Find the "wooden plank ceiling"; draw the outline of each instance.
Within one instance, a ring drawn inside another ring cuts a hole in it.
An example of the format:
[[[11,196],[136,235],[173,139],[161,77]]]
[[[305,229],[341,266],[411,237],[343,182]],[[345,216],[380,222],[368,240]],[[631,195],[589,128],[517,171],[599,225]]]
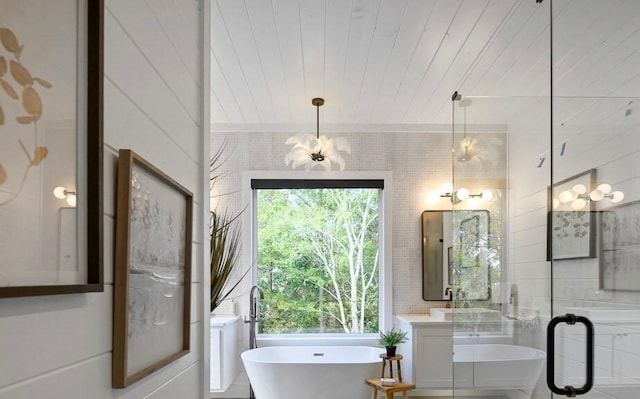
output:
[[[315,109],[311,104],[312,97],[323,97],[326,101],[320,112],[323,131],[409,131],[434,129],[451,124],[451,94],[458,89],[465,95],[534,97],[542,98],[549,94],[549,3],[538,4],[535,0],[213,0],[212,5],[212,131],[297,131],[302,126],[315,126]],[[640,0],[559,0],[554,2],[554,18],[565,23],[554,24],[554,74],[559,94],[571,96],[631,95],[640,93],[640,82],[630,65],[638,65],[640,34]],[[475,121],[479,123],[505,123],[505,112],[493,112],[487,106]],[[603,80],[598,78],[608,72],[616,78]]]

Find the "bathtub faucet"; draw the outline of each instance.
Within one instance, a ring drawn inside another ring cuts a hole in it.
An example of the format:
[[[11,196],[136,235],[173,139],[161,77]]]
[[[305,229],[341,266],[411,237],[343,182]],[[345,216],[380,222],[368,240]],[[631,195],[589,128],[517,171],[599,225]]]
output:
[[[263,290],[258,286],[256,285],[251,288],[250,293],[250,305],[249,320],[245,320],[245,323],[250,323],[249,336],[249,348],[253,349],[257,347],[256,334],[256,324],[259,320],[258,301],[258,297],[257,299],[254,292],[258,291],[259,300],[264,298]]]

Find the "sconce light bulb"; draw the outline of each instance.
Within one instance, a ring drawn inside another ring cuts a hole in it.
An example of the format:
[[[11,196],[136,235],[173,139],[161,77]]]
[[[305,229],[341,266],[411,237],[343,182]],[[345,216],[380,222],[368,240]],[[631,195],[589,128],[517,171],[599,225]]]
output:
[[[603,199],[604,198],[604,194],[600,189],[596,189],[591,192],[589,196],[592,201],[599,201]]]
[[[577,211],[582,209],[585,207],[586,203],[586,201],[585,200],[581,198],[577,198],[576,200],[572,201],[571,206],[572,209]]]
[[[470,196],[468,189],[464,188],[460,188],[456,193],[456,197],[458,200],[463,201],[469,198],[469,194]]]
[[[490,189],[486,189],[481,192],[481,199],[484,201],[489,201],[493,198],[493,194],[491,190]]]
[[[621,202],[624,198],[624,193],[621,191],[616,191],[612,192],[611,202],[616,203]]]
[[[552,205],[553,209],[557,209],[559,206],[560,205],[560,201],[558,199],[554,198],[553,197]]]
[[[609,184],[603,183],[604,184],[600,184],[597,188],[597,190],[601,191],[604,194],[609,194],[611,191],[611,187]]]
[[[581,195],[586,193],[586,186],[582,184],[577,184],[572,187],[572,192],[573,190],[576,194]]]
[[[559,201],[563,203],[567,203],[573,201],[575,198],[574,193],[570,190],[564,190],[566,191],[562,191],[559,195]]]
[[[442,188],[443,193],[452,193],[453,189],[453,184],[451,183],[445,183]]]
[[[54,188],[53,193],[54,197],[58,199],[65,199],[67,196],[67,192],[66,188],[59,186],[58,186]]]
[[[74,207],[76,206],[77,202],[77,196],[74,194],[70,194],[66,197],[66,201],[69,206]]]

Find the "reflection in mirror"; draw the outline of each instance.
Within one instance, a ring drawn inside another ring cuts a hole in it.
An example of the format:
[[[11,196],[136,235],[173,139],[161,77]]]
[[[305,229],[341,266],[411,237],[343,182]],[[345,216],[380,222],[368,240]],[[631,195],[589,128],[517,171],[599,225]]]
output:
[[[422,216],[422,241],[423,257],[422,261],[423,295],[423,300],[445,300],[452,299],[448,294],[453,287],[453,296],[457,301],[480,300],[488,300],[491,296],[490,261],[494,258],[492,249],[490,245],[490,223],[489,210],[456,210],[454,211],[423,211]]]
[[[451,211],[424,211],[422,214],[422,255],[423,300],[440,300],[447,299],[445,292],[446,288],[451,286],[452,274],[452,265]]]
[[[453,284],[454,288],[454,297],[459,301],[470,300],[474,301],[487,300],[491,299],[491,284],[488,263],[492,256],[490,244],[490,228],[489,211],[483,210],[455,210],[453,214],[454,260]]]

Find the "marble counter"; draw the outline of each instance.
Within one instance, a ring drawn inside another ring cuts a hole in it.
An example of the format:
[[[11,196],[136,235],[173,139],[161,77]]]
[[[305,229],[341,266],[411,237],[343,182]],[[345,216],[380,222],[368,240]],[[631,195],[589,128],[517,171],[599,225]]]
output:
[[[415,313],[413,314],[402,314],[394,315],[397,319],[405,323],[412,325],[436,325],[441,326],[452,325],[452,321],[448,320],[440,320],[432,318],[429,314],[425,313]]]

